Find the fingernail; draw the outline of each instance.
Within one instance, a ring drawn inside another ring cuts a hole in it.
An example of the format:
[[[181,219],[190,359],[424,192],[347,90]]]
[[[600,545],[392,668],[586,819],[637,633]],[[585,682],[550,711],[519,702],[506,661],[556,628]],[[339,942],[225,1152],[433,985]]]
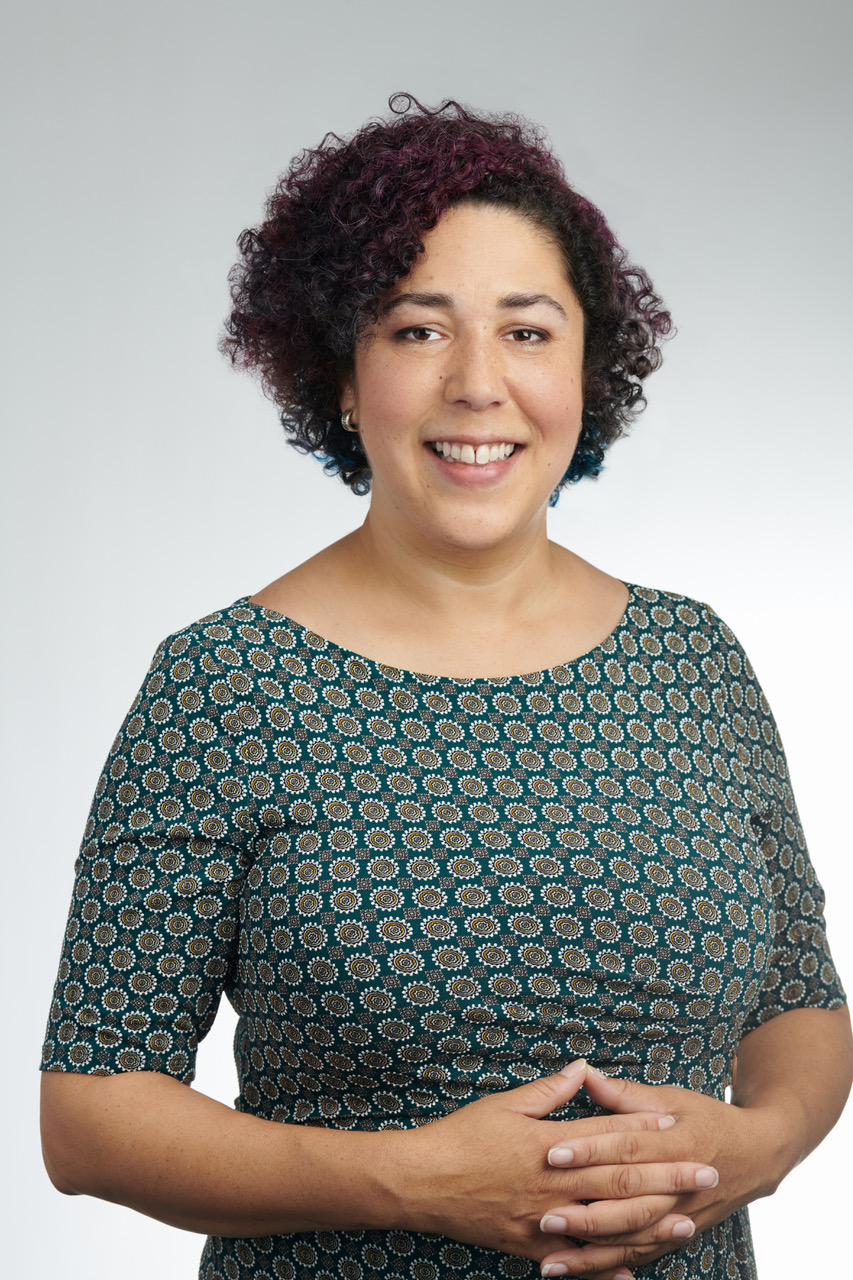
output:
[[[540,1222],[540,1229],[544,1232],[548,1232],[565,1234],[568,1226],[567,1220],[563,1217],[552,1215],[545,1215]]]
[[[626,1270],[620,1270],[622,1271],[615,1272],[613,1276],[613,1280],[635,1280],[633,1273]]]
[[[566,1076],[572,1076],[579,1073],[584,1068],[588,1068],[588,1064],[586,1060],[582,1058],[574,1061],[560,1070],[559,1074]]]
[[[664,1130],[675,1125],[676,1123],[676,1117],[669,1115],[660,1117],[658,1122],[659,1126],[659,1129]]]
[[[560,1276],[568,1274],[568,1270],[567,1266],[561,1263],[552,1263],[544,1265],[541,1269],[541,1276]]]
[[[702,1188],[711,1188],[717,1186],[719,1181],[719,1176],[717,1171],[711,1167],[705,1167],[698,1170],[695,1176],[695,1182],[697,1187]]]
[[[676,1222],[672,1229],[672,1238],[685,1239],[691,1237],[695,1232],[695,1224],[689,1220],[684,1220]]]
[[[574,1160],[574,1152],[572,1148],[568,1147],[557,1147],[549,1151],[548,1156],[548,1161],[551,1166],[558,1167],[563,1167],[571,1165]]]

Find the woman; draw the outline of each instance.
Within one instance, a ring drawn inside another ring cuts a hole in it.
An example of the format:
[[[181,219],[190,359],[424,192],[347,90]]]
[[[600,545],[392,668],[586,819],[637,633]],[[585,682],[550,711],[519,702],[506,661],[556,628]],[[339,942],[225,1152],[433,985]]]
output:
[[[806,854],[772,716],[735,637],[708,607],[665,592],[627,586],[546,539],[546,510],[564,483],[599,472],[606,448],[638,410],[670,321],[644,273],[628,263],[600,214],[573,191],[538,135],[514,119],[479,119],[452,103],[433,113],[404,98],[395,115],[298,157],[270,200],[265,224],[243,234],[226,350],[261,374],[295,443],[371,500],[363,527],[262,590],[164,640],[109,757],[87,827],[45,1051],[44,1134],[47,1167],[60,1190],[103,1196],[209,1237],[202,1277],[508,1277],[534,1274],[687,1278],[754,1275],[746,1203],[769,1192],[835,1123],[852,1074],[849,1018],[822,934],[822,897]],[[241,1091],[236,1112],[189,1090],[196,1044],[211,1024],[223,988],[240,1014],[236,1045]],[[812,1089],[804,1105],[796,1066],[808,1054]],[[738,1054],[733,1108],[722,1101]]]

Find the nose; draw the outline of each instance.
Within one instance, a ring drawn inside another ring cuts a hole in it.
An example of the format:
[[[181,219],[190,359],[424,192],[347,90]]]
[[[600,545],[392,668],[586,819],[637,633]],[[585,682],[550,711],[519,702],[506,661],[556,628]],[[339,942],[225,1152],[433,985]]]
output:
[[[509,398],[500,351],[486,333],[479,334],[473,333],[454,343],[450,365],[445,377],[445,399],[478,412],[503,403]]]

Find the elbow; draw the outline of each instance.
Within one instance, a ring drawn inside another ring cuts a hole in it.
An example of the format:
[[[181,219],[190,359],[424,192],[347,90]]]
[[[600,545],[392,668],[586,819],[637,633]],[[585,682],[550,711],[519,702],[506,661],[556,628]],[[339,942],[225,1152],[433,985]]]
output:
[[[63,1139],[62,1128],[56,1125],[53,1115],[46,1115],[43,1105],[41,1119],[41,1142],[43,1162],[49,1179],[55,1189],[65,1195],[76,1195],[81,1193],[81,1189],[76,1185],[72,1145]]]
[[[44,1165],[49,1179],[54,1188],[63,1195],[73,1196],[81,1193],[74,1184],[72,1175],[43,1133],[42,1142],[42,1153]]]
[[[839,1055],[841,1062],[841,1067],[846,1085],[845,1099],[853,1086],[853,1028],[851,1022],[849,1007],[845,1005],[838,1012],[838,1016],[843,1026],[843,1039],[840,1049]]]
[[[92,1145],[87,1136],[85,1119],[79,1106],[77,1082],[83,1078],[69,1074],[44,1072],[42,1076],[40,1118],[41,1143],[44,1166],[50,1181],[56,1190],[65,1195],[87,1194],[89,1190],[86,1184],[87,1152]]]

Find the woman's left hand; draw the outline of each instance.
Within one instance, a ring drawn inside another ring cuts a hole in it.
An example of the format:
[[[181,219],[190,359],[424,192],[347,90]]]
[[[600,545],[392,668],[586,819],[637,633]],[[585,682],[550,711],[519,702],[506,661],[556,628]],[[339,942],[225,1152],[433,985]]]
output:
[[[785,1152],[785,1122],[773,1106],[740,1108],[693,1091],[673,1086],[650,1086],[604,1076],[590,1067],[584,1086],[594,1101],[611,1112],[656,1111],[673,1116],[675,1123],[664,1131],[622,1133],[583,1138],[575,1141],[571,1150],[556,1148],[549,1153],[549,1163],[561,1167],[622,1166],[624,1198],[556,1206],[542,1221],[542,1230],[588,1242],[584,1246],[556,1251],[542,1261],[542,1275],[594,1277],[598,1280],[628,1280],[631,1265],[643,1265],[681,1246],[694,1234],[705,1230],[750,1201],[773,1190],[790,1167]],[[667,1196],[638,1196],[635,1191],[644,1165],[697,1160],[717,1171],[717,1182],[700,1191]]]

